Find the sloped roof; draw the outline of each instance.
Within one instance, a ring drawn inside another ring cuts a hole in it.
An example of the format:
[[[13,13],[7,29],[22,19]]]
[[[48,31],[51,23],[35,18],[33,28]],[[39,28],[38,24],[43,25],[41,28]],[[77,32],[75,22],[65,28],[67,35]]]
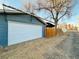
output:
[[[21,12],[14,10],[5,9],[5,12],[8,13],[23,13]],[[4,10],[2,9],[0,9],[0,13],[4,13]]]
[[[47,22],[46,27],[55,27],[55,25],[51,23]]]
[[[7,15],[29,15],[36,18],[37,20],[44,24],[46,23],[43,21],[42,20],[40,17],[35,16],[35,15],[24,12],[23,11],[10,6],[8,6],[14,9],[0,9],[0,14],[4,14],[5,13]]]

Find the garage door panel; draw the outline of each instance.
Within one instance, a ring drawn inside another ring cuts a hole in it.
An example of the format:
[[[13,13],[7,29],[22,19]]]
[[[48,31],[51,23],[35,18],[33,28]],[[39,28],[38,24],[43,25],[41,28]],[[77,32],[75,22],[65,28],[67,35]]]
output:
[[[26,41],[38,38],[42,37],[42,26],[40,25],[26,24],[25,23],[13,22],[9,21],[8,24],[8,45],[10,45],[18,43],[25,41]]]

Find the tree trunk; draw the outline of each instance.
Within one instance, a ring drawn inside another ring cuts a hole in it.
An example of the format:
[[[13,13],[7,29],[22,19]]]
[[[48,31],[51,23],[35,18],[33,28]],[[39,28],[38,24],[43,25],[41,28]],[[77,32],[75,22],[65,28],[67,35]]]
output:
[[[57,22],[55,22],[55,35],[57,35]]]

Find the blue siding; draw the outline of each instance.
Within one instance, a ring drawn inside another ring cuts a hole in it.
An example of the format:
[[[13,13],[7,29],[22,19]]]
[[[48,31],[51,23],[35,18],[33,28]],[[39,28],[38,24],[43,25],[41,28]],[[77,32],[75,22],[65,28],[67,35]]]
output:
[[[36,18],[32,16],[28,15],[8,15],[7,17],[9,21],[14,21],[23,23],[34,24],[39,25],[43,25],[40,21],[36,20]]]
[[[43,24],[35,18],[32,17],[32,24],[43,25],[45,24]]]
[[[45,25],[42,25],[42,37],[45,37]]]
[[[26,23],[31,23],[31,16],[27,15],[9,15],[7,16],[8,20],[9,21],[13,21],[20,22],[23,23],[21,22]]]
[[[7,28],[8,23],[5,21],[5,17],[2,15],[0,15],[0,46],[4,47],[8,45],[8,35],[7,37],[8,31],[7,33],[8,30],[8,26]]]

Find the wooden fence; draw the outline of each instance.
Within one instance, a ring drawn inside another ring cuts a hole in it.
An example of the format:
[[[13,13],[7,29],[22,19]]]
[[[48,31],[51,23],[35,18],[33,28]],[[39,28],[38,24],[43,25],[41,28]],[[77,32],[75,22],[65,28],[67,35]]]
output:
[[[61,29],[57,29],[57,32],[54,27],[46,27],[45,30],[45,37],[49,38],[54,36],[63,34],[63,31]]]
[[[51,27],[47,27],[46,29],[45,27],[45,37],[50,38],[48,37],[52,37],[56,35],[56,32],[54,27],[50,28]]]

